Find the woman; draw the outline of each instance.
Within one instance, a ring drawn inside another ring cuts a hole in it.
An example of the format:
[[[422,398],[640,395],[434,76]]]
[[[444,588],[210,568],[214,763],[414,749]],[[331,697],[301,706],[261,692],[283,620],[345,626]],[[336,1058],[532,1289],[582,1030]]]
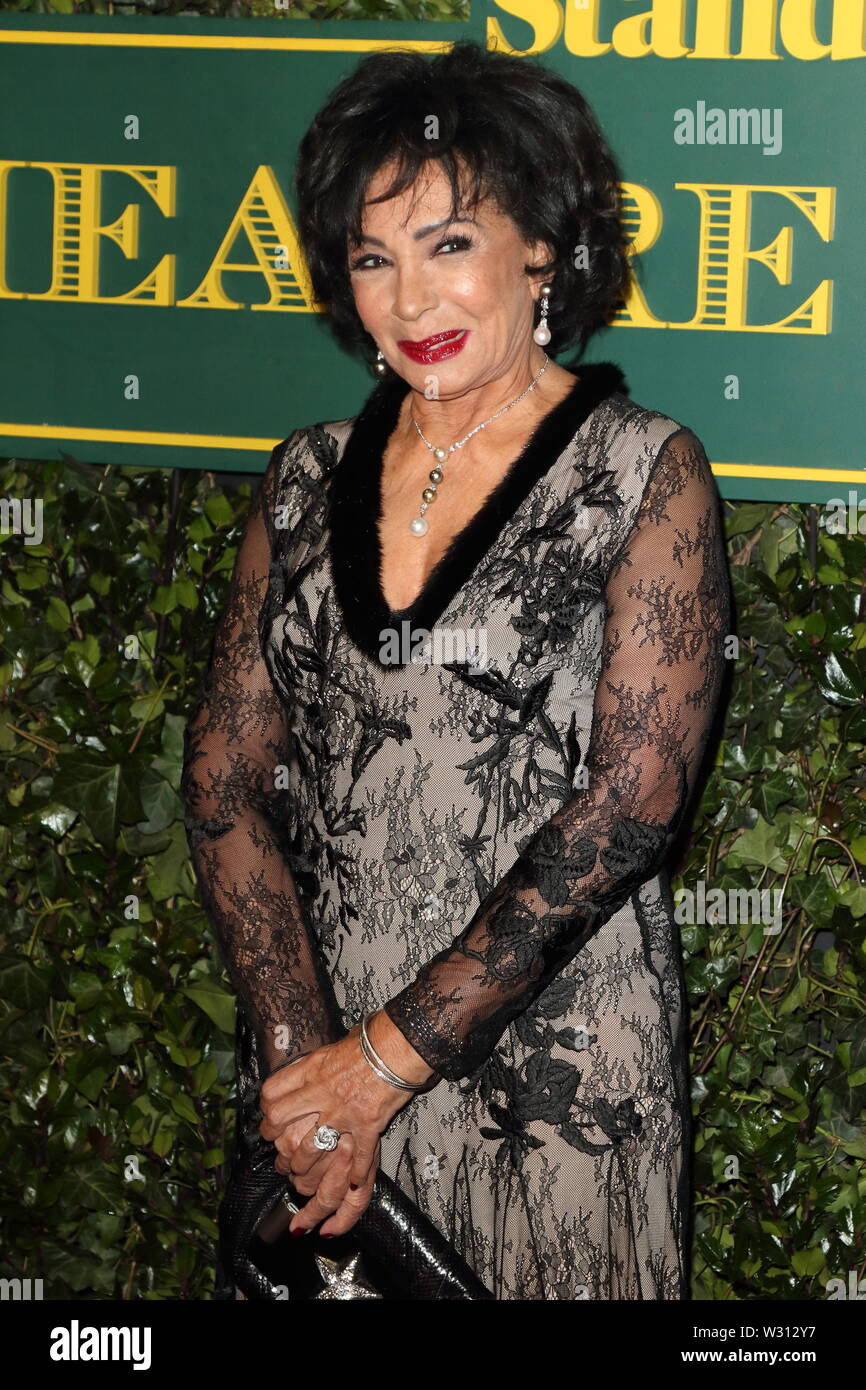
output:
[[[580,93],[538,64],[461,43],[434,60],[400,51],[368,56],[331,96],[302,142],[297,171],[299,230],[317,298],[343,347],[375,353],[382,378],[357,416],[297,429],[274,450],[247,526],[202,698],[188,726],[184,784],[191,846],[204,900],[224,946],[252,1051],[241,1067],[241,1132],[249,1146],[257,1089],[269,1159],[308,1199],[292,1219],[292,1233],[346,1234],[360,1218],[380,1167],[431,1219],[498,1299],[679,1299],[687,1296],[689,1104],[682,968],[664,860],[696,780],[719,689],[728,592],[715,489],[702,444],[687,427],[626,397],[622,374],[610,364],[563,369],[544,352],[584,344],[620,301],[628,280],[614,159]]]

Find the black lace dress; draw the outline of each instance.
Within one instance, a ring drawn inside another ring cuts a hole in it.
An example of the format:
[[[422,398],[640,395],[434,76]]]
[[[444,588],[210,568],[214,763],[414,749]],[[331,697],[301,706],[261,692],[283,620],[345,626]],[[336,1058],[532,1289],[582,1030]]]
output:
[[[392,614],[380,592],[378,527],[380,462],[407,386],[400,378],[377,385],[358,417],[298,429],[274,449],[247,526],[200,700],[188,724],[183,784],[190,843],[201,892],[230,969],[253,1062],[241,1090],[242,1122],[253,1123],[255,1079],[296,1053],[337,1037],[367,1010],[381,1008],[444,1079],[401,1109],[383,1136],[381,1166],[450,1239],[499,1300],[687,1298],[690,1108],[681,956],[664,861],[693,789],[720,686],[729,593],[716,492],[703,447],[691,430],[628,399],[617,367],[582,365],[572,391],[543,418],[512,467],[441,561],[411,608]],[[428,649],[383,653],[383,631],[440,634]],[[460,648],[460,634],[475,634],[475,651]]]

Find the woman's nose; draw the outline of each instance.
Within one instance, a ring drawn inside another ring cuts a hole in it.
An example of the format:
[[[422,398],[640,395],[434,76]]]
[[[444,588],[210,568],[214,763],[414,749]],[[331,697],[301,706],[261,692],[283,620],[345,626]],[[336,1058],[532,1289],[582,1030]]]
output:
[[[395,316],[409,323],[417,319],[428,309],[436,305],[436,297],[422,270],[414,268],[403,268],[398,271],[396,276],[393,309]]]

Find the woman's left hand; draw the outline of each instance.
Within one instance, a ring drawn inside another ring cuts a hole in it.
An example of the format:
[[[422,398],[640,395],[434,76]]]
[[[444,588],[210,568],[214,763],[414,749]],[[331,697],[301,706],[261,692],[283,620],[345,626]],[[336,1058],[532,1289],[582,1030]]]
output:
[[[265,1079],[260,1095],[260,1105],[264,1118],[259,1130],[263,1138],[274,1141],[282,1160],[277,1160],[278,1170],[295,1177],[307,1174],[325,1155],[311,1142],[320,1123],[351,1134],[351,1161],[346,1164],[340,1192],[335,1192],[335,1182],[330,1183],[328,1202],[332,1211],[343,1210],[343,1199],[351,1187],[372,1191],[371,1172],[379,1151],[379,1138],[395,1114],[411,1099],[413,1093],[401,1091],[378,1078],[359,1049],[360,1024],[335,1043],[326,1044]],[[324,1218],[313,1197],[293,1218],[290,1230],[309,1229]],[[338,1233],[343,1234],[363,1212],[362,1206],[347,1225],[345,1215],[340,1216]],[[310,1116],[310,1125],[299,1140],[297,1120]],[[347,1141],[342,1138],[332,1157],[347,1147]]]

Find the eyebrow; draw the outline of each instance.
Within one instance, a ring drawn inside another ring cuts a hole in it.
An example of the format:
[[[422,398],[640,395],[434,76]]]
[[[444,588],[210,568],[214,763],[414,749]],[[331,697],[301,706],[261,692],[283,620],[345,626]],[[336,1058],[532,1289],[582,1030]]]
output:
[[[461,217],[443,219],[436,223],[420,228],[413,233],[413,240],[418,241],[428,236],[446,226],[458,223],[466,223],[479,226],[475,218]],[[382,246],[387,244],[380,239],[369,235],[362,235],[356,245],[367,243]]]

